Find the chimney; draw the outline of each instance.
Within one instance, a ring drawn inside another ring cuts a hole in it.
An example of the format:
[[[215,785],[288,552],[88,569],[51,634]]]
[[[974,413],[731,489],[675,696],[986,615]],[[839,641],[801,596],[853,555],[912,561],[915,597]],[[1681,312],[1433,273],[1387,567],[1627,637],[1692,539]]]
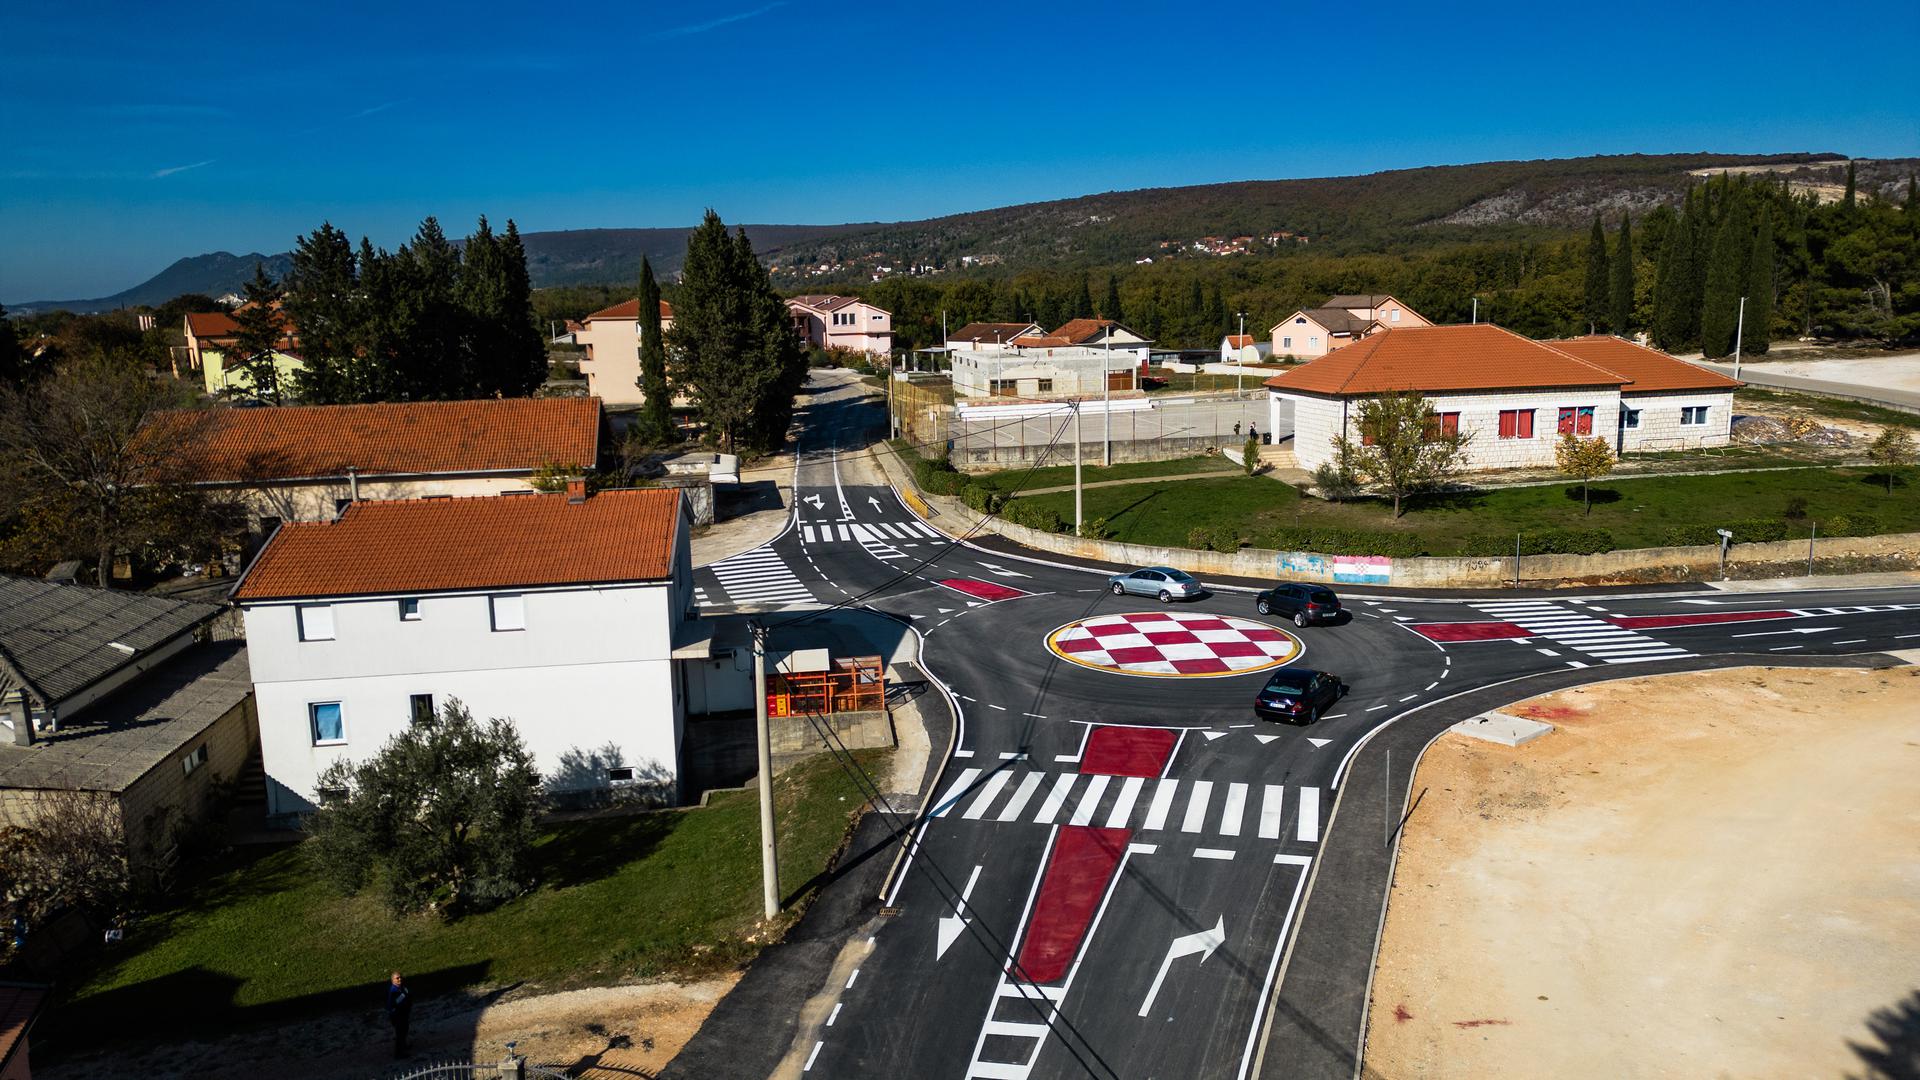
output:
[[[580,504],[586,502],[588,495],[585,477],[569,477],[566,482],[565,490],[568,504]]]

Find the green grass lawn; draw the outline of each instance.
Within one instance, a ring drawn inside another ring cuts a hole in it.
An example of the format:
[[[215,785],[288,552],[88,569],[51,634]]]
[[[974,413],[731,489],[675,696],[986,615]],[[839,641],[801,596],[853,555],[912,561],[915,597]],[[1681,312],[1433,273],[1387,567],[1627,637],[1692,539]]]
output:
[[[707,808],[566,823],[545,833],[535,853],[541,884],[531,893],[493,910],[444,923],[431,915],[396,919],[371,895],[344,899],[314,876],[298,846],[241,851],[178,892],[172,903],[131,923],[123,945],[68,981],[71,994],[43,1023],[49,1044],[103,1037],[186,1036],[338,1009],[377,1009],[386,972],[398,968],[428,996],[467,986],[529,982],[555,988],[666,974],[696,973],[736,966],[777,934],[761,930],[757,798],[749,791],[717,794]],[[828,756],[802,762],[776,780],[782,889],[791,895],[813,881],[846,836],[852,813],[863,804],[855,786]],[[883,763],[886,751],[857,753],[869,772]]]
[[[1244,375],[1200,372],[1186,373],[1155,369],[1148,378],[1154,381],[1152,385],[1142,384],[1148,394],[1187,393],[1245,389],[1262,392],[1260,387],[1265,378],[1284,372],[1287,368],[1275,365],[1267,375],[1248,374]]]
[[[1872,469],[1846,468],[1627,479],[1595,483],[1592,515],[1583,515],[1578,485],[1557,485],[1416,498],[1403,518],[1395,520],[1386,504],[1374,499],[1335,504],[1301,496],[1294,488],[1264,477],[1237,477],[1138,484],[1083,492],[1087,518],[1106,518],[1115,541],[1183,547],[1195,526],[1231,531],[1256,542],[1266,530],[1285,525],[1420,532],[1431,554],[1454,554],[1468,537],[1563,528],[1609,529],[1620,548],[1661,546],[1668,528],[1676,525],[1782,517],[1790,499],[1802,498],[1814,520],[1838,514],[1872,514],[1888,532],[1920,531],[1920,500],[1913,485],[1899,485],[1890,497]],[[1071,492],[1024,497],[1072,518]]]
[[[1082,484],[1104,481],[1213,472],[1226,473],[1240,472],[1240,466],[1218,455],[1209,454],[1164,461],[1125,463],[1106,468],[1083,465]],[[1065,466],[1049,466],[1034,470],[1014,469],[972,476],[970,480],[1006,492],[1072,484],[1074,469],[1070,464]]]

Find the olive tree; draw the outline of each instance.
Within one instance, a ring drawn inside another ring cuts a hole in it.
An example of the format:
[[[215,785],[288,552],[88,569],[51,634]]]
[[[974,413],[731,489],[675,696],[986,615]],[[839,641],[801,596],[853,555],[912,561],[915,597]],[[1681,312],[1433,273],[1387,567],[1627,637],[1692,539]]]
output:
[[[1406,497],[1437,488],[1463,470],[1468,460],[1466,449],[1471,436],[1449,429],[1434,406],[1416,391],[1383,395],[1360,402],[1357,426],[1363,439],[1357,448],[1345,437],[1335,439],[1336,455],[1348,457],[1376,491],[1392,499],[1394,517],[1401,516]]]

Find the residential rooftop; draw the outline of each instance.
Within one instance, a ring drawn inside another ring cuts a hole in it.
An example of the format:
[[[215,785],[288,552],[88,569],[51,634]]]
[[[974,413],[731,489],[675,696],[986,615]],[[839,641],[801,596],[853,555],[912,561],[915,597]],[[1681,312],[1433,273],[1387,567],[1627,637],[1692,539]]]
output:
[[[1572,339],[1551,341],[1544,344],[1619,374],[1630,380],[1622,392],[1633,393],[1690,390],[1716,390],[1736,388],[1742,384],[1733,378],[1615,336],[1591,335]]]
[[[1337,349],[1290,372],[1266,380],[1265,385],[1273,389],[1340,397],[1364,396],[1403,391],[1456,391],[1541,389],[1578,386],[1623,386],[1631,381],[1627,376],[1489,323],[1462,325],[1388,328]]]
[[[217,605],[173,600],[131,591],[109,590],[0,575],[0,670],[25,686],[41,705],[55,705],[129,666],[147,662],[155,650],[211,621],[222,611]]]
[[[633,298],[585,316],[580,322],[585,323],[600,320],[639,320],[639,298]],[[672,306],[666,301],[662,299],[659,303],[661,318],[670,321],[673,317]]]
[[[607,490],[578,501],[566,493],[355,502],[334,521],[282,524],[235,588],[233,598],[242,603],[313,598],[468,591],[488,589],[659,581],[672,577],[681,512],[680,492],[673,488]]]

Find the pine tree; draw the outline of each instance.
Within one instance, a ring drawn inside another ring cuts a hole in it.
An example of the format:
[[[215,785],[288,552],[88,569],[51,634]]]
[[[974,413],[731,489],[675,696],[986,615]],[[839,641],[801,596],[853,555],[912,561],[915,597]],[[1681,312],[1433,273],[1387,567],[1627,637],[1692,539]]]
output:
[[[1220,340],[1231,332],[1231,323],[1221,286],[1217,282],[1208,290],[1204,318],[1200,334],[1196,336],[1196,343],[1217,346]]]
[[[1769,349],[1774,305],[1775,271],[1775,250],[1770,210],[1762,208],[1757,232],[1752,242],[1749,260],[1745,270],[1745,294],[1747,298],[1745,313],[1744,331],[1741,337],[1741,352],[1746,355],[1764,355]]]
[[[448,241],[435,217],[424,219],[413,239],[396,253],[398,278],[396,291],[401,368],[396,374],[401,395],[410,400],[459,399],[469,384],[462,331],[465,318],[458,299],[461,256],[458,250]]]
[[[505,300],[505,273],[503,252],[484,214],[478,220],[475,232],[465,240],[456,288],[462,315],[459,352],[463,359],[464,378],[452,392],[459,397],[488,397],[496,394],[504,376],[505,359],[501,313]]]
[[[1632,332],[1635,283],[1634,257],[1630,215],[1624,213],[1610,270],[1610,302],[1609,323],[1612,333],[1627,338]]]
[[[1751,243],[1751,226],[1744,199],[1737,194],[1731,194],[1724,209],[1709,252],[1701,310],[1700,342],[1704,355],[1709,358],[1725,357],[1732,351]]]
[[[504,289],[500,314],[504,336],[501,392],[510,396],[530,396],[544,384],[548,375],[546,343],[534,317],[531,280],[524,243],[515,221],[510,218],[500,241],[504,278]]]
[[[1656,269],[1652,337],[1659,347],[1670,352],[1682,351],[1690,344],[1689,325],[1691,318],[1690,284],[1694,276],[1693,259],[1699,225],[1699,214],[1694,200],[1690,197],[1685,202],[1681,215],[1668,232]]]
[[[1849,160],[1845,174],[1844,188],[1841,203],[1844,209],[1849,212],[1853,211],[1857,206],[1856,167],[1854,162]]]
[[[691,233],[682,273],[683,288],[675,307],[675,336],[678,361],[710,436],[729,449],[769,449],[783,441],[796,394],[806,375],[806,357],[792,329],[785,306],[753,252],[743,231],[731,238],[719,216],[709,209],[701,225]]]
[[[245,303],[234,312],[233,319],[238,325],[226,367],[245,373],[255,398],[277,405],[283,402],[287,388],[281,386],[276,360],[285,336],[285,315],[281,309],[282,293],[278,284],[266,274],[263,264],[257,262],[253,276],[244,287]]]
[[[1583,313],[1589,332],[1597,332],[1608,327],[1610,303],[1608,253],[1602,222],[1599,214],[1595,212],[1588,244]]]
[[[401,266],[394,256],[362,237],[357,257],[361,310],[352,341],[356,361],[350,370],[348,400],[363,402],[398,400],[406,396],[401,382],[404,342],[399,329],[408,316],[401,310]]]
[[[1107,283],[1106,298],[1100,313],[1101,317],[1111,320],[1118,323],[1123,323],[1125,319],[1116,276],[1109,273]]]
[[[1080,277],[1075,291],[1070,297],[1066,314],[1067,319],[1090,317],[1094,315],[1093,304],[1090,294],[1088,277],[1084,272]]]
[[[23,381],[26,367],[24,353],[20,346],[15,326],[7,316],[4,306],[0,306],[0,387],[18,388]]]
[[[643,404],[637,426],[642,438],[655,443],[669,441],[673,434],[669,388],[666,373],[666,359],[661,327],[659,286],[647,258],[643,255],[639,292],[640,348],[640,374],[637,382],[643,396]]]
[[[365,312],[353,246],[345,233],[325,221],[315,232],[298,238],[285,288],[284,310],[299,331],[302,368],[293,374],[294,388],[303,401],[314,404],[335,404],[357,402],[353,387],[356,341]]]

